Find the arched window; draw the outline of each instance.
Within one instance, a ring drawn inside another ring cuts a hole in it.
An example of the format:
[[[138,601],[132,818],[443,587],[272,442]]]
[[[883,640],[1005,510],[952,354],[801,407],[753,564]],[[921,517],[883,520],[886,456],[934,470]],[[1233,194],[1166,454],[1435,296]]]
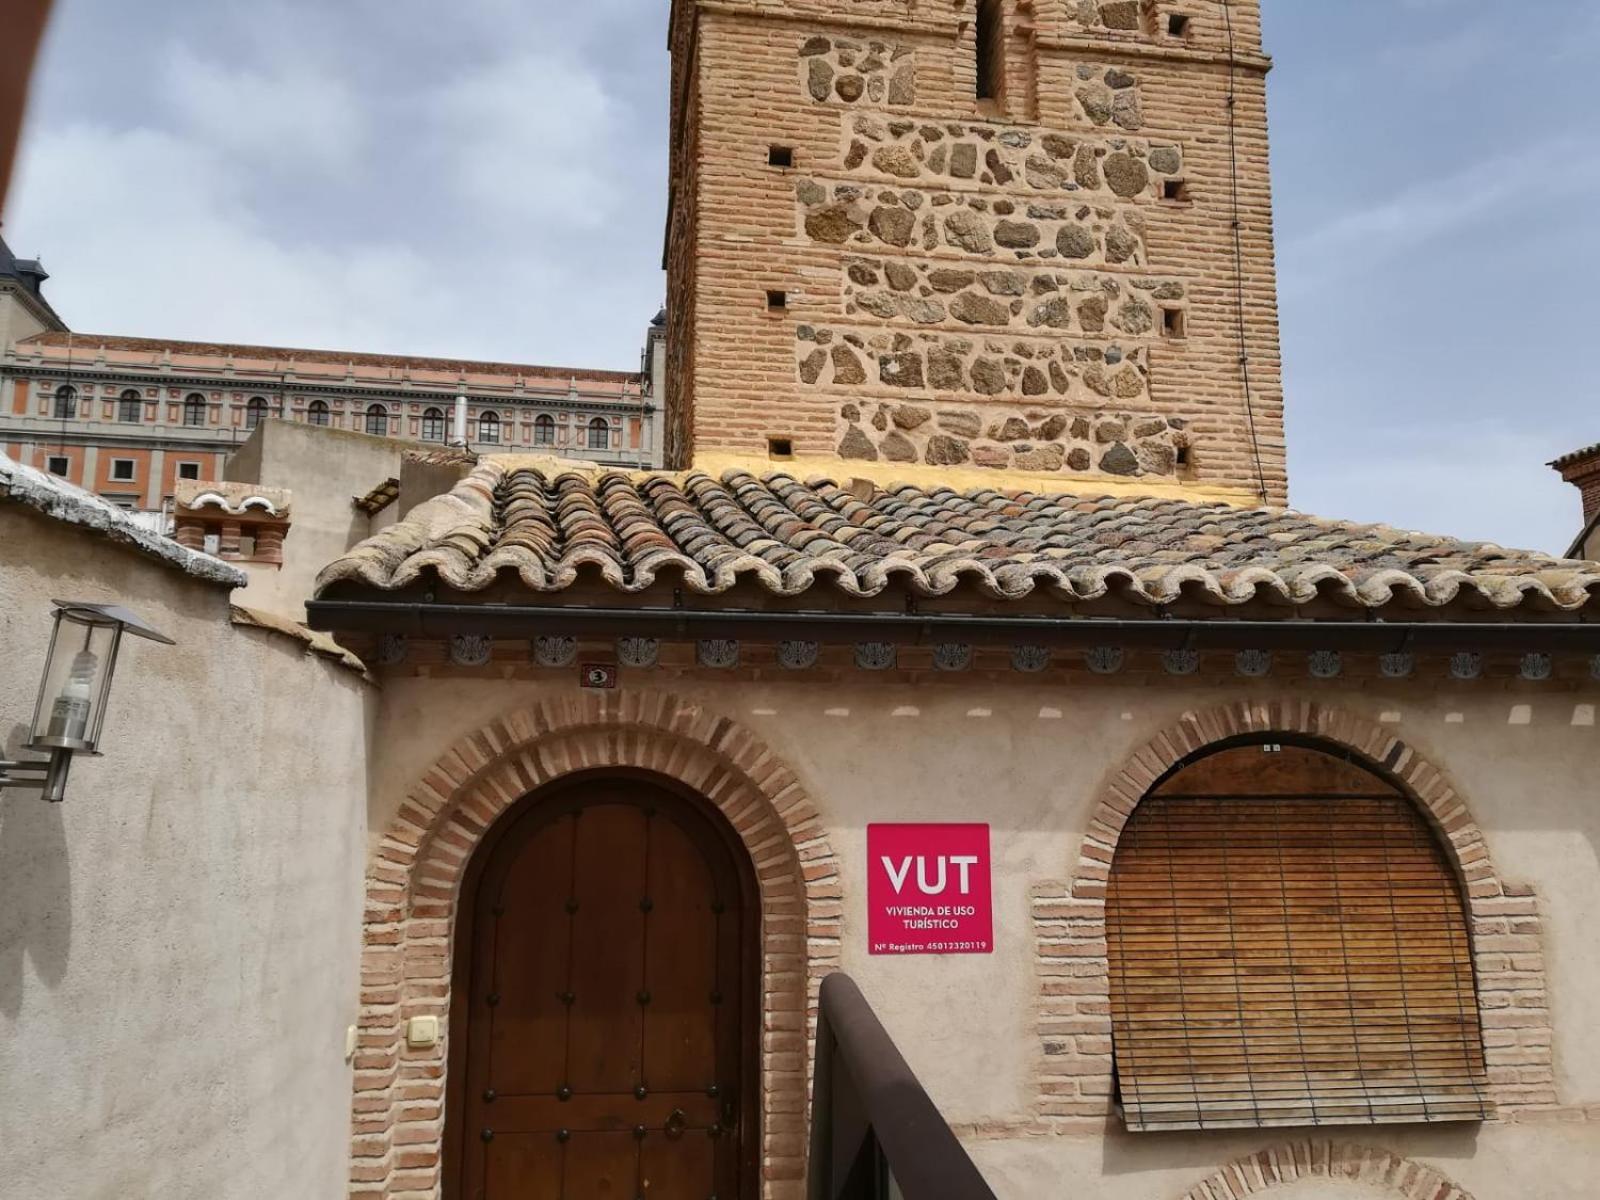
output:
[[[595,450],[610,449],[610,425],[603,417],[595,417],[588,423],[588,448]]]
[[[1218,749],[1175,769],[1141,800],[1120,836],[1109,874],[1105,913],[1117,1095],[1129,1130],[1151,1130],[1477,1120],[1490,1113],[1468,918],[1461,884],[1433,827],[1413,800],[1372,769],[1306,744],[1277,744],[1276,739]]]
[[[68,419],[75,418],[77,414],[77,390],[72,386],[64,384],[58,387],[54,395],[54,417],[58,419]]]
[[[370,435],[379,436],[386,436],[388,432],[388,415],[386,407],[381,404],[375,403],[368,406],[365,415],[365,432]]]
[[[554,445],[556,428],[554,418],[548,414],[541,414],[536,417],[534,424],[534,442],[538,445]]]
[[[134,389],[127,389],[121,393],[118,404],[118,421],[124,423],[141,423],[143,416],[143,402],[140,392]]]
[[[328,404],[321,400],[313,400],[307,408],[307,420],[310,425],[326,427],[330,424],[330,410]]]
[[[268,415],[269,405],[265,398],[257,396],[250,399],[247,403],[245,418],[245,429],[254,430]]]
[[[183,422],[185,426],[204,426],[207,421],[207,401],[203,395],[196,393],[190,395],[185,399],[184,406]]]
[[[442,410],[436,407],[428,407],[423,413],[421,423],[421,435],[424,441],[445,441],[446,420]]]
[[[500,442],[500,419],[497,413],[489,410],[480,414],[478,422],[478,438],[480,442],[493,444]]]
[[[1001,0],[978,0],[975,28],[976,80],[976,98],[980,100],[996,100],[1001,97],[1004,78],[1004,38]]]

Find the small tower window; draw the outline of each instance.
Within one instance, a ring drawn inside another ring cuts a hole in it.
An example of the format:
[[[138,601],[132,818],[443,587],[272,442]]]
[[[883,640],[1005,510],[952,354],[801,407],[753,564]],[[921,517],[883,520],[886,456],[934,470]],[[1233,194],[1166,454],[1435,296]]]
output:
[[[788,437],[768,437],[769,458],[786,460],[793,458],[793,440]]]
[[[1162,334],[1168,338],[1181,339],[1186,336],[1186,313],[1184,309],[1175,307],[1162,308]]]
[[[794,152],[792,147],[776,145],[771,145],[769,149],[769,166],[781,168],[792,168],[794,164]]]
[[[1003,14],[1000,0],[978,0],[975,31],[976,59],[976,98],[980,100],[995,100],[1000,99],[1004,70]]]
[[[1188,202],[1191,198],[1188,186],[1185,180],[1177,178],[1163,180],[1161,186],[1161,198],[1166,201],[1177,202]]]
[[[766,295],[766,303],[769,311],[780,312],[787,309],[787,292],[780,290],[767,290]]]
[[[1192,17],[1183,14],[1173,13],[1167,17],[1167,35],[1176,39],[1186,39],[1190,34],[1192,27]]]

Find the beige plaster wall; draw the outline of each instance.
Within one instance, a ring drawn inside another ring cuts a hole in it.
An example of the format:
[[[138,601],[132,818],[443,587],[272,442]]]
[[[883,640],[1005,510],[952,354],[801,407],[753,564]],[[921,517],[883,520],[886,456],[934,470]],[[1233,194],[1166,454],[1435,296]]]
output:
[[[1582,690],[1423,681],[1366,689],[1335,684],[1207,687],[1177,682],[1139,688],[1110,681],[1066,687],[1031,686],[1015,676],[907,686],[855,674],[825,683],[675,679],[665,673],[625,672],[624,686],[650,687],[690,698],[754,731],[796,772],[821,813],[840,866],[845,896],[843,965],[860,983],[951,1122],[971,1127],[975,1152],[1003,1197],[1061,1196],[1064,1179],[1099,1180],[1081,1194],[1107,1200],[1177,1197],[1227,1160],[1291,1138],[1293,1131],[1244,1136],[1033,1135],[1037,1063],[1035,945],[1028,898],[1035,885],[1068,880],[1087,821],[1109,779],[1137,749],[1188,712],[1240,700],[1308,696],[1390,727],[1449,775],[1484,831],[1502,879],[1536,885],[1545,919],[1560,1102],[1600,1113],[1600,1025],[1591,1018],[1600,969],[1592,921],[1600,908],[1600,731],[1595,724],[1600,684]],[[872,958],[865,948],[865,826],[872,821],[975,821],[991,822],[997,951],[993,956]],[[1600,1170],[1600,1124],[1563,1124],[1351,1131],[1352,1140],[1432,1161],[1477,1196],[1566,1197],[1585,1170]],[[386,752],[374,770],[370,829],[383,830],[408,786],[452,743],[512,708],[575,686],[576,668],[536,681],[392,678],[386,681],[378,734]],[[1536,1156],[1535,1184],[1515,1191],[1508,1156]]]
[[[292,493],[292,518],[281,569],[250,568],[251,582],[240,602],[301,621],[305,619],[304,607],[320,569],[376,530],[367,515],[352,502],[390,478],[400,477],[402,451],[417,448],[412,442],[278,420],[265,420],[228,460],[225,479],[287,489]]]
[[[342,1195],[347,1166],[350,1077],[344,1058],[345,1029],[356,1018],[371,684],[286,637],[229,625],[227,592],[15,505],[0,504],[0,739],[16,749],[15,725],[30,718],[48,633],[51,596],[122,602],[178,641],[174,648],[131,640],[120,661],[102,747],[105,757],[75,763],[65,805],[48,806],[31,790],[0,791],[0,1196],[45,1200],[330,1198]]]

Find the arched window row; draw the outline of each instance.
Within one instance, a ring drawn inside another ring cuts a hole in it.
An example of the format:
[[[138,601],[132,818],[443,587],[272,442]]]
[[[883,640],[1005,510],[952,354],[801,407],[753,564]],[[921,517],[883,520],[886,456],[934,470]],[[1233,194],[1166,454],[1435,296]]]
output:
[[[479,411],[475,417],[476,442],[492,445],[529,441],[538,446],[575,445],[595,452],[614,448],[620,435],[619,427],[605,416],[584,417],[580,414],[560,418],[548,412],[537,413],[529,424],[522,425],[519,439],[516,415],[505,416],[493,409]],[[313,399],[302,410],[285,398],[279,405],[265,395],[252,395],[244,404],[242,428],[250,432],[272,416],[303,419],[308,425],[330,427],[337,413],[327,400]],[[391,436],[395,411],[389,404],[374,402],[355,409],[349,427],[358,427],[373,436]],[[438,405],[423,407],[417,429],[423,441],[444,442],[450,438],[452,409]],[[181,400],[180,417],[183,426],[202,428],[211,424],[212,403],[204,393],[190,392]],[[76,387],[65,383],[54,390],[51,410],[54,418],[66,420],[89,414]],[[143,424],[147,400],[138,388],[126,388],[119,393],[114,410],[118,423]],[[398,413],[416,413],[418,409],[402,404]]]

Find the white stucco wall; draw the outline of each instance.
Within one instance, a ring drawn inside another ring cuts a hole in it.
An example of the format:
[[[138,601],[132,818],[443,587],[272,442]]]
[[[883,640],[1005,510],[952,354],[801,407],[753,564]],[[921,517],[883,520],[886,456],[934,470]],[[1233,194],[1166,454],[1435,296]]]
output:
[[[0,739],[16,749],[15,726],[29,719],[49,630],[50,597],[116,600],[177,640],[175,647],[129,640],[119,664],[100,758],[74,764],[65,805],[49,806],[27,789],[0,792],[0,1196],[37,1200],[330,1198],[343,1195],[347,1168],[350,1080],[344,1057],[345,1028],[355,1020],[365,835],[365,767],[373,689],[358,676],[280,635],[230,626],[227,591],[18,506],[0,504]]]
[[[974,677],[907,687],[852,673],[832,682],[718,682],[625,671],[624,685],[652,687],[694,700],[756,732],[795,771],[821,812],[841,868],[845,900],[843,967],[855,977],[950,1121],[977,1126],[1027,1122],[1035,1093],[1037,984],[1029,896],[1037,884],[1065,881],[1106,782],[1144,743],[1188,712],[1239,700],[1307,696],[1388,726],[1449,775],[1483,829],[1502,878],[1536,885],[1544,918],[1561,1104],[1600,1112],[1600,1023],[1593,1019],[1593,997],[1600,993],[1600,950],[1593,923],[1600,910],[1599,684],[1579,690],[1430,680],[1378,688],[1287,681],[1209,688],[1179,681],[1058,687]],[[873,957],[866,952],[865,827],[873,821],[988,821],[991,825],[997,953],[970,957]],[[1115,1124],[1102,1136],[982,1136],[972,1152],[1002,1197],[1082,1196],[1094,1200],[1150,1200],[1179,1195],[1231,1159],[1304,1135],[1291,1129],[1242,1135],[1127,1135]],[[1600,1125],[1552,1123],[1317,1131],[1427,1161],[1483,1199],[1562,1200],[1585,1195],[1578,1183],[1600,1172]],[[378,735],[386,751],[374,768],[370,836],[379,836],[407,788],[448,745],[507,711],[576,684],[576,668],[540,682],[402,678],[386,679]],[[1341,1196],[1307,1183],[1297,1197]]]

